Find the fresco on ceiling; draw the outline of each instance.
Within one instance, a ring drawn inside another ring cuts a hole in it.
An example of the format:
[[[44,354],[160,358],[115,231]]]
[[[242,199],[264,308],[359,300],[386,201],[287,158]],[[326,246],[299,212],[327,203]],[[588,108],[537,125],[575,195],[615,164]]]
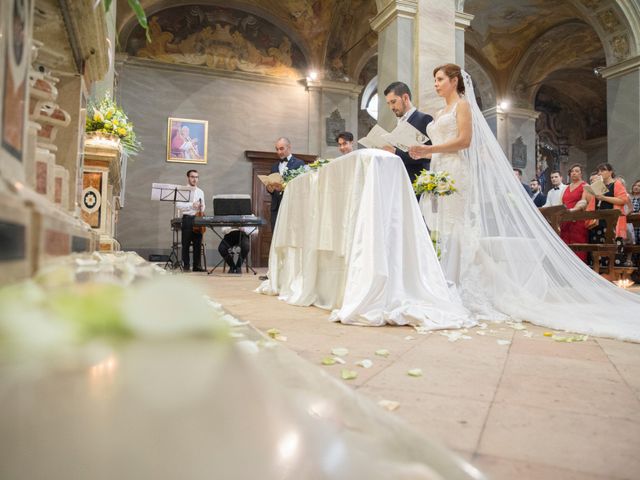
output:
[[[151,43],[146,42],[143,31],[140,27],[136,27],[127,41],[126,50],[129,55],[169,63],[207,67],[220,70],[248,72],[271,76],[299,78],[300,72],[305,70],[305,60],[303,54],[287,35],[272,24],[252,14],[229,8],[197,6],[182,6],[167,9],[152,15],[149,20]]]

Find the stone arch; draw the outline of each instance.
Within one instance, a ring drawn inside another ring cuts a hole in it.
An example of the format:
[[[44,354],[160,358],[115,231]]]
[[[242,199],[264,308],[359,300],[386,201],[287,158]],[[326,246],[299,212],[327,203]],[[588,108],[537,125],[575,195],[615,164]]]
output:
[[[606,54],[606,65],[610,66],[640,54],[640,6],[633,0],[569,0],[583,17],[596,32],[600,38]]]
[[[508,79],[507,92],[512,95],[515,104],[523,108],[532,108],[539,89],[547,77],[556,71],[583,65],[588,57],[595,58],[600,57],[603,53],[603,47],[596,33],[587,22],[578,19],[556,25],[539,35],[529,47]],[[594,75],[589,67],[585,67],[589,75]]]
[[[498,97],[495,79],[488,69],[486,68],[472,56],[468,54],[465,57],[465,69],[470,75],[473,80],[476,99],[482,111],[496,106]]]

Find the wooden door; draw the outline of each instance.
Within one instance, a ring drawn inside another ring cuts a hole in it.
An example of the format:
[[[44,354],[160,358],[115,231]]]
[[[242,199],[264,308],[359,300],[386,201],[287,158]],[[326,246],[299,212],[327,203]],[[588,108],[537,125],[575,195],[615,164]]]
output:
[[[271,227],[271,197],[262,183],[257,177],[257,175],[268,175],[273,165],[278,161],[278,155],[274,152],[245,151],[245,157],[253,164],[252,175],[252,210],[256,215],[265,219],[267,224],[260,228],[258,236],[252,236],[251,241],[251,264],[255,267],[267,267],[272,234]],[[316,156],[312,155],[304,155],[293,153],[294,156],[308,163],[315,161]]]

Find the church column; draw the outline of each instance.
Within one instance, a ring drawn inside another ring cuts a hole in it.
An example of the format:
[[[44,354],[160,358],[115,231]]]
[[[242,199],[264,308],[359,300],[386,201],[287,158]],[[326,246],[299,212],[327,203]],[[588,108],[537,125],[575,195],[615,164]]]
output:
[[[483,111],[485,117],[505,154],[514,167],[522,169],[525,183],[535,175],[536,143],[536,131],[535,126],[539,113],[533,110],[513,107],[505,109],[499,106]]]
[[[625,178],[629,184],[640,177],[640,56],[636,56],[601,71],[602,75],[607,81],[607,117],[608,139],[608,160],[619,174]]]
[[[108,54],[109,63],[107,72],[101,80],[95,82],[93,86],[92,97],[95,99],[102,99],[108,90],[113,98],[114,92],[115,60],[116,32],[116,20],[117,2],[112,2],[110,6],[109,11],[105,13],[105,17],[107,30],[107,37],[108,43],[103,47],[107,50]]]
[[[469,28],[474,15],[466,13],[463,10],[465,0],[456,0],[455,25],[455,63],[464,68],[465,64],[465,32],[467,28]]]
[[[417,25],[418,49],[416,53],[416,82],[415,103],[421,111],[434,115],[439,109],[443,108],[443,101],[436,93],[434,89],[433,69],[441,64],[455,62],[457,58],[457,38],[458,34],[456,16],[457,3],[452,0],[436,2],[432,0],[419,0],[418,4]]]
[[[357,138],[358,118],[358,99],[362,86],[352,83],[323,80],[313,81],[308,79],[307,88],[309,95],[309,138],[308,153],[317,155],[322,158],[340,156],[335,137],[340,131],[351,131]]]
[[[379,111],[378,122],[383,128],[390,129],[394,128],[396,121],[393,114],[386,105],[384,90],[389,84],[395,81],[402,81],[410,87],[414,96],[414,103],[416,103],[417,91],[414,73],[414,64],[416,56],[416,26],[415,19],[418,8],[418,0],[391,0],[371,21],[371,28],[378,33],[378,81]]]

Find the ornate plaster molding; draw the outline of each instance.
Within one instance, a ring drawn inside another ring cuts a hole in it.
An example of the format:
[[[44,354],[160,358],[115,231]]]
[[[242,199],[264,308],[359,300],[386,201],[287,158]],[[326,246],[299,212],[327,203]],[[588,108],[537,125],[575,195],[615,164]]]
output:
[[[393,0],[388,4],[372,19],[370,21],[371,28],[378,33],[384,30],[390,23],[398,18],[402,18],[415,19],[418,9],[418,4],[417,0]]]
[[[635,71],[640,70],[640,55],[634,56],[636,57],[629,58],[611,66],[601,69],[600,72],[603,78],[607,79],[619,77]]]
[[[455,28],[462,30],[466,30],[470,25],[475,16],[471,14],[460,11],[456,11],[455,16]]]

